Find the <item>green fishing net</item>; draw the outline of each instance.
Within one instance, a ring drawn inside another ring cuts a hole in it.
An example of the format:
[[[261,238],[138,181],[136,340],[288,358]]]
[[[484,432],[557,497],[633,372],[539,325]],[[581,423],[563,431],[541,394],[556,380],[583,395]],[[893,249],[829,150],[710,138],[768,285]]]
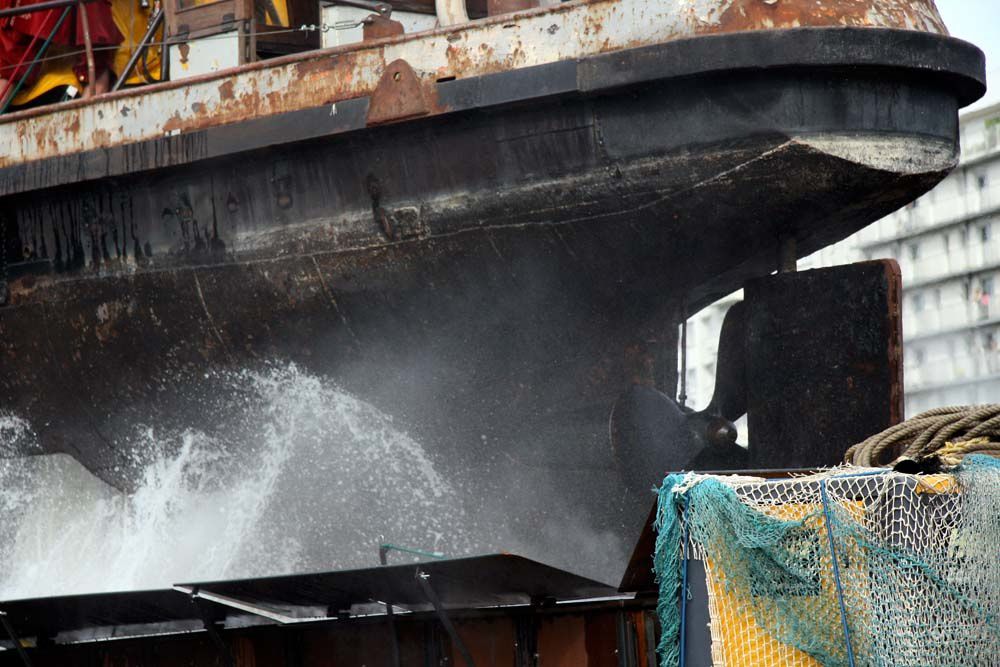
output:
[[[660,592],[658,611],[662,632],[659,654],[663,667],[685,664],[680,651],[682,581],[688,559],[703,561],[708,572],[714,664],[728,667],[817,664],[826,666],[897,665],[928,667],[1000,664],[1000,460],[984,456],[969,456],[952,474],[908,475],[881,469],[839,468],[819,475],[779,480],[687,474],[667,476],[659,490],[654,561]]]

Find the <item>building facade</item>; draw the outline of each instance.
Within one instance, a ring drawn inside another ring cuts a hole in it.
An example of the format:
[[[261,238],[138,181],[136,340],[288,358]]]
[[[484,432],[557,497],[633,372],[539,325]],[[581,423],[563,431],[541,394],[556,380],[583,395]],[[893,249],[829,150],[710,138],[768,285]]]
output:
[[[904,379],[907,417],[936,406],[1000,402],[1000,193],[1000,103],[962,116],[960,123],[962,154],[960,165],[935,188],[907,206],[878,221],[858,233],[799,262],[801,270],[868,259],[893,258],[900,264],[903,280]],[[742,297],[739,291],[698,312],[688,323],[687,386],[688,404],[698,409],[709,403],[714,385],[716,349],[722,319],[728,306]]]

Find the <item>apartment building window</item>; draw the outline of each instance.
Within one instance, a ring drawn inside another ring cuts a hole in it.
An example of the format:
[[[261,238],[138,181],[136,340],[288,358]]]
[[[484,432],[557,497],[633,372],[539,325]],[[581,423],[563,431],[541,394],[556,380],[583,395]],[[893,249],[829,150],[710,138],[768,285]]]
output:
[[[973,302],[975,306],[978,319],[982,320],[990,318],[990,306],[994,290],[994,282],[992,277],[981,278],[980,285],[973,291]]]
[[[998,343],[996,332],[991,332],[983,335],[983,350],[985,359],[986,371],[990,374],[994,374],[1000,371],[1000,346]]]
[[[912,302],[915,313],[919,313],[923,311],[924,305],[924,299],[922,293],[918,293],[913,295]]]
[[[987,186],[987,177],[984,173],[977,176],[977,185],[979,190],[984,190]]]
[[[990,223],[986,223],[986,224],[980,227],[980,236],[981,240],[984,244],[989,242],[991,237],[991,227]]]
[[[920,248],[919,243],[914,243],[909,245],[909,255],[911,260],[918,260],[920,253]]]
[[[944,253],[947,255],[950,251],[950,235],[946,231],[942,236],[943,241]]]
[[[935,309],[940,310],[942,300],[941,291],[938,287],[933,290],[933,300]]]
[[[685,390],[688,397],[696,396],[698,387],[697,382],[697,374],[695,369],[688,369],[686,373],[687,380]]]
[[[963,227],[960,234],[961,244],[963,246],[967,246],[969,238],[969,232],[968,227]]]

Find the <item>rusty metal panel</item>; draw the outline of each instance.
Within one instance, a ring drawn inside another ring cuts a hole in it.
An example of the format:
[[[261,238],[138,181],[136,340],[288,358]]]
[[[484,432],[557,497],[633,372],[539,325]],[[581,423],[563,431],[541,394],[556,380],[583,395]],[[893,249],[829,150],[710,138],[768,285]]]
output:
[[[405,34],[404,26],[401,22],[378,15],[371,15],[365,19],[362,32],[363,36],[363,40],[368,41],[399,36]]]
[[[208,75],[10,115],[0,122],[0,167],[38,160],[65,153],[68,145],[79,151],[103,148],[306,108],[327,105],[336,113],[335,103],[371,94],[390,62],[405,59],[423,81],[470,77],[695,36],[720,33],[815,26],[885,27],[947,34],[932,0],[787,0],[771,5],[755,0],[697,0],[688,4],[669,0],[578,0],[553,7],[521,12],[360,46],[353,45],[281,58]]]
[[[894,260],[881,260],[802,272],[777,274],[749,282],[745,289],[748,316],[747,355],[748,419],[751,465],[760,468],[814,467],[838,464],[850,446],[903,420],[902,370],[902,332],[900,314],[901,276]]]
[[[538,629],[538,667],[589,667],[587,647],[587,623],[584,617],[575,615],[546,618],[540,621]]]
[[[328,626],[319,631],[307,633],[303,636],[302,665],[313,667],[341,667],[345,665],[390,665],[392,661],[390,637],[386,623],[375,624]]]
[[[455,623],[456,629],[474,661],[476,667],[511,667],[515,664],[516,642],[514,619],[509,618],[498,618],[466,620]],[[452,656],[460,656],[458,649],[452,645]]]
[[[621,613],[607,612],[599,614],[586,615],[585,622],[587,661],[587,667],[619,667],[623,664],[628,665],[635,664],[628,662],[627,656],[624,663],[621,659],[624,654],[623,647],[619,642],[618,623]]]

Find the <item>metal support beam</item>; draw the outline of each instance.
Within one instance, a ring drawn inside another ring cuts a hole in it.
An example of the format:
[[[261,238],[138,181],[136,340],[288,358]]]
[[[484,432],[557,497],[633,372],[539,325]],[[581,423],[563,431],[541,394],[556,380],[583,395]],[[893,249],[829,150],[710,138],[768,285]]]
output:
[[[116,91],[120,89],[128,78],[140,59],[150,46],[155,37],[157,31],[163,23],[164,19],[164,13],[162,9],[158,8],[150,20],[149,27],[130,58],[117,81],[113,85],[111,90]],[[161,78],[162,76],[162,63],[168,58],[166,46],[161,44]]]
[[[419,569],[416,572],[416,579],[426,596],[433,606],[442,624],[461,656],[467,667],[476,667],[468,649],[459,635],[443,607],[439,598],[430,583],[430,576]]]
[[[616,617],[617,651],[617,661],[618,667],[637,667],[636,662],[636,629],[627,612],[619,610]]]
[[[515,617],[515,667],[538,667],[538,617],[534,614],[520,615]]]
[[[96,0],[46,0],[48,1],[12,7],[13,8],[0,9],[0,18],[6,18],[35,12],[68,7],[80,4],[87,4]]]
[[[219,594],[189,586],[176,585],[173,589],[190,596],[193,599],[203,600],[243,612],[248,613],[272,620],[282,624],[294,623],[300,619],[265,607],[261,605],[236,598]]]
[[[6,612],[0,611],[0,622],[3,626],[5,631],[13,642],[16,650],[22,662],[25,667],[32,667],[32,663],[28,654],[22,645],[20,639],[8,618]]]
[[[395,621],[393,604],[391,600],[386,600],[385,604],[387,620],[391,641],[391,667],[400,667],[401,661],[398,634]],[[379,555],[380,565],[385,566],[388,564],[388,555],[391,545],[383,543],[379,547]]]
[[[219,651],[222,657],[223,663],[226,667],[236,667],[234,658],[227,644],[215,626],[210,617],[203,607],[202,601],[198,595],[197,589],[193,589],[189,598],[197,611],[202,621],[203,627]]]
[[[89,24],[89,17],[82,1],[77,4],[77,12],[80,27],[83,35],[88,78],[86,92],[85,97],[91,95],[96,79],[96,66],[93,51],[93,47]]]

